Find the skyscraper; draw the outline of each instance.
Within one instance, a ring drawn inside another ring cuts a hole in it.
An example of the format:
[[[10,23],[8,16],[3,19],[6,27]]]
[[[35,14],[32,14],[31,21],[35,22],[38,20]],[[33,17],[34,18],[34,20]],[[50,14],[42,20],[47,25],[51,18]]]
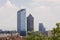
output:
[[[20,35],[21,36],[26,36],[26,32],[27,30],[26,31],[27,25],[27,24],[26,20],[27,22],[26,17],[26,9],[22,9],[18,11],[17,14],[17,31]]]
[[[39,23],[39,31],[44,34],[45,33],[45,29],[43,23]]]
[[[34,17],[30,14],[27,18],[27,31],[30,31],[34,30]]]

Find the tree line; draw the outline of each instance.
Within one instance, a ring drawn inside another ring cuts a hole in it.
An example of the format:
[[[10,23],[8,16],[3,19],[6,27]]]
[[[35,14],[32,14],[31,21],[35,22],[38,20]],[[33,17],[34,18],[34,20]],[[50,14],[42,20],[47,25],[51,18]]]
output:
[[[31,32],[27,32],[26,40],[60,40],[60,23],[56,23],[56,27],[57,26],[55,29],[54,27],[52,31],[51,29],[52,35],[50,37],[46,36],[41,33],[37,31],[36,32],[32,31]]]

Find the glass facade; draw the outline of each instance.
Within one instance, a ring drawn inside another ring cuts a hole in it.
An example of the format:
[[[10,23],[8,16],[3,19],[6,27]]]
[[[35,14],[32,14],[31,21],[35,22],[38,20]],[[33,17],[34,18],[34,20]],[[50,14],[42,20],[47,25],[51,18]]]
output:
[[[26,17],[26,9],[22,9],[18,11],[17,14],[17,30],[21,37],[22,36],[26,36],[26,33],[27,29],[26,31],[27,26]]]
[[[39,23],[39,31],[44,34],[45,30],[43,23]]]
[[[30,14],[27,18],[27,31],[34,31],[34,17]]]

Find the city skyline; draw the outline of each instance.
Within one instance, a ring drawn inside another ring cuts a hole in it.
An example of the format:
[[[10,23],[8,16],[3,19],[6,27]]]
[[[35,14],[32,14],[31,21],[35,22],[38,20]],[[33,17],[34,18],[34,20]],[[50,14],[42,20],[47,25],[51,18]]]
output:
[[[17,19],[16,21],[17,17],[17,11],[23,8],[26,8],[27,10],[27,16],[31,13],[34,17],[35,20],[34,21],[35,25],[34,23],[34,29],[37,30],[38,30],[38,23],[44,23],[44,25],[47,31],[48,30],[49,30],[55,27],[55,24],[58,22],[60,22],[60,10],[59,12],[60,8],[60,1],[58,0],[44,0],[46,1],[42,0],[28,0],[30,1],[26,0],[25,1],[23,0],[0,0],[0,5],[1,3],[0,8],[0,29],[7,30],[18,30],[16,29],[17,27]]]

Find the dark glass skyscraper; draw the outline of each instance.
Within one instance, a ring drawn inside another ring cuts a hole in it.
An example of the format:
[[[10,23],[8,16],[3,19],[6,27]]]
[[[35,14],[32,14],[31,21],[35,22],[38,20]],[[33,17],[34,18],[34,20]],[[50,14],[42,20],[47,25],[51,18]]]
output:
[[[18,11],[17,14],[17,31],[20,35],[21,36],[26,36],[26,30],[27,32],[26,28],[27,30],[27,25],[26,14],[26,9],[22,9]]]
[[[34,17],[30,14],[27,18],[27,31],[30,31],[34,30]]]
[[[39,23],[39,31],[44,34],[45,30],[43,23]]]

